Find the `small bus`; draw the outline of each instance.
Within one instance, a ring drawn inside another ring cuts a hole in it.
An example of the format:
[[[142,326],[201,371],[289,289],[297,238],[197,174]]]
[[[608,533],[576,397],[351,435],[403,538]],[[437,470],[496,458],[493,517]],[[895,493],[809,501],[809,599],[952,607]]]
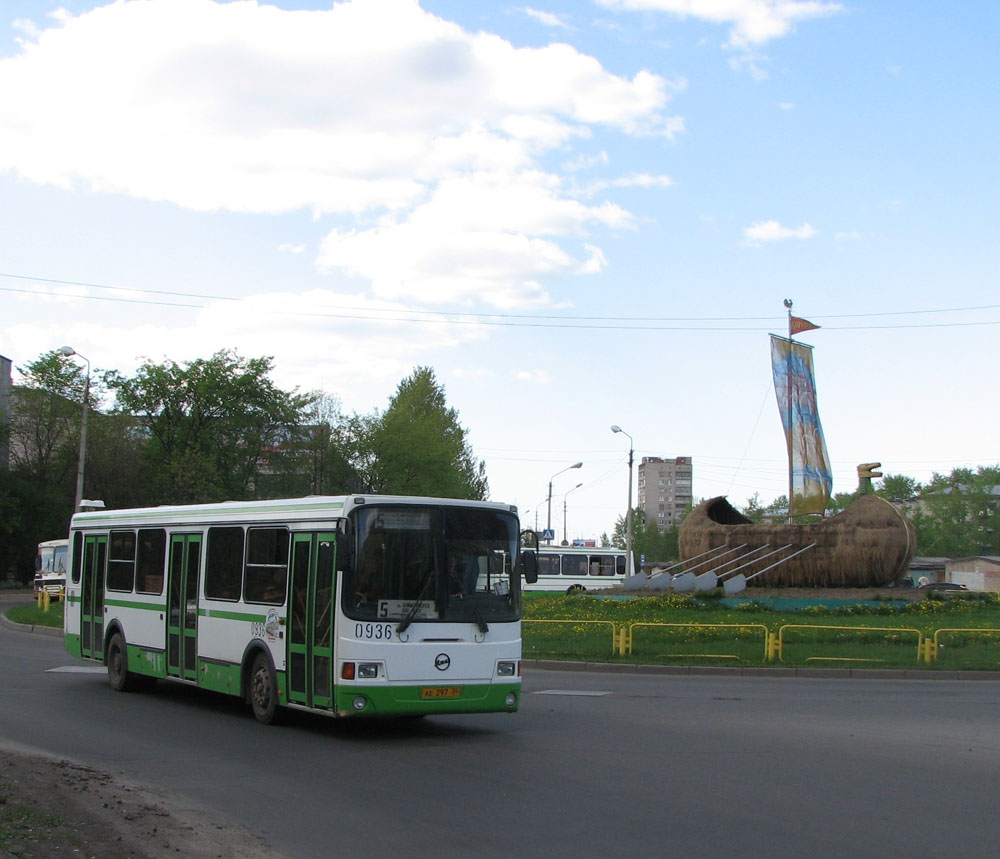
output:
[[[63,594],[65,585],[69,541],[65,538],[40,542],[37,549],[33,587],[34,594],[36,598],[40,592],[45,591],[52,597],[57,599]]]
[[[535,591],[562,591],[569,593],[590,590],[597,590],[621,586],[627,574],[626,550],[612,547],[581,547],[548,545],[540,544],[538,550],[538,578],[528,589]]]
[[[357,495],[97,511],[72,516],[64,633],[67,650],[73,655],[106,663],[110,685],[118,691],[148,687],[163,678],[245,698],[258,721],[269,725],[290,708],[335,716],[420,715],[517,711],[521,693],[521,576],[531,582],[537,569],[535,552],[521,551],[516,507],[499,503],[424,497]]]

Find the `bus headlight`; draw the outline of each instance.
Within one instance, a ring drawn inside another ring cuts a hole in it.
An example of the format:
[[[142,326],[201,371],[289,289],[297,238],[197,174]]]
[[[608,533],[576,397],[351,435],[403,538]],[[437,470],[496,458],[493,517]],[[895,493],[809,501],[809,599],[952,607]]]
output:
[[[353,698],[352,705],[356,711],[360,711],[366,708],[367,703],[367,699],[363,696],[357,696]]]
[[[505,702],[506,706],[511,707],[515,707],[517,700],[517,695],[513,692],[509,692],[505,698]]]
[[[379,671],[379,667],[378,663],[359,663],[357,667],[357,675],[358,679],[374,679],[378,677]]]
[[[516,676],[516,661],[498,661],[497,666],[497,675],[503,677],[511,677]]]

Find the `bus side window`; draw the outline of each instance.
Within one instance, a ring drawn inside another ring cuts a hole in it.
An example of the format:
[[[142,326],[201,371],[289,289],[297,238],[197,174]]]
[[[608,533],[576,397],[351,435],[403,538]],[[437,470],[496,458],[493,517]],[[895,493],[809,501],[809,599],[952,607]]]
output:
[[[134,531],[114,531],[110,531],[107,577],[107,589],[116,591],[129,592],[133,590],[135,578],[136,536]]]
[[[247,601],[278,605],[284,603],[287,584],[289,541],[289,532],[284,528],[251,528],[247,535],[247,560],[245,573],[244,594]]]
[[[140,529],[139,534],[137,552],[137,576],[136,589],[137,593],[156,594],[161,594],[163,590],[166,543],[166,533],[164,529]]]
[[[205,597],[210,598],[236,601],[240,598],[243,567],[244,530],[240,527],[209,527],[205,583]]]
[[[538,553],[538,573],[541,575],[559,575],[560,571],[559,559],[559,555],[544,553]]]
[[[72,574],[72,583],[79,583],[80,579],[83,550],[83,538],[82,533],[78,531],[73,536]]]

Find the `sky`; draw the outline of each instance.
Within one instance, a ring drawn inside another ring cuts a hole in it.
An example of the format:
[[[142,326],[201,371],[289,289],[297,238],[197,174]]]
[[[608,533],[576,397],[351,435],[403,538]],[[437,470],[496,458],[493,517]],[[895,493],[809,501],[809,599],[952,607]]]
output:
[[[787,332],[786,308],[821,327],[798,337],[813,346],[818,405],[838,493],[856,489],[858,463],[881,461],[885,472],[927,481],[935,472],[1000,462],[997,335],[1000,330],[998,163],[1000,5],[979,0],[950,4],[919,0],[531,0],[531,5],[460,0],[354,0],[350,2],[167,0],[6,0],[0,7],[0,352],[21,367],[52,349],[69,344],[98,370],[132,373],[144,360],[185,362],[231,348],[246,357],[273,356],[273,380],[284,389],[330,393],[348,414],[384,409],[400,381],[418,366],[432,366],[489,477],[492,499],[517,504],[525,520],[574,539],[608,533],[627,507],[629,438],[636,458],[693,456],[694,496],[770,501],[787,491],[786,451],[772,384],[768,334]]]

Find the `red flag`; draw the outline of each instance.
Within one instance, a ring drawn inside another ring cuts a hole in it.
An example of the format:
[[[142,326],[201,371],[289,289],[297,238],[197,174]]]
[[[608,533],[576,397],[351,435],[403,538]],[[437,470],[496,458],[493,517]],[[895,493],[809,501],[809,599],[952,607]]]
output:
[[[821,326],[812,323],[802,318],[791,316],[789,325],[790,335],[797,334],[806,331],[820,328]]]

